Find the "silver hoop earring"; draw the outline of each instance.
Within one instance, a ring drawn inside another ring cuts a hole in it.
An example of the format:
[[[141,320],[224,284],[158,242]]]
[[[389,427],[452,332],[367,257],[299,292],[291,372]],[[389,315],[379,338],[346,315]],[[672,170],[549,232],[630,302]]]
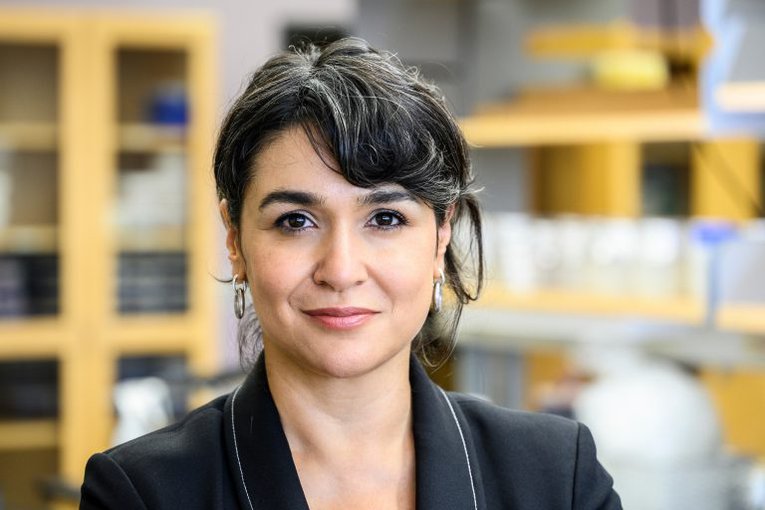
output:
[[[244,316],[245,306],[245,293],[248,287],[247,280],[238,281],[238,275],[234,275],[232,281],[232,285],[234,293],[234,308],[235,316],[240,319]]]
[[[433,287],[433,311],[437,313],[441,311],[443,303],[443,285],[445,282],[445,276],[443,270],[439,268],[439,278],[434,282]]]

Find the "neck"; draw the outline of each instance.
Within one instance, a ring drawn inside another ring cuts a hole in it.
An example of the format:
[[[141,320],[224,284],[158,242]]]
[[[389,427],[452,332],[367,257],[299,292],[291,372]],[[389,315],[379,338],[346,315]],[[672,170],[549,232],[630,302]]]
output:
[[[403,352],[366,374],[347,378],[330,377],[299,369],[266,349],[265,362],[269,386],[293,455],[338,461],[346,454],[358,460],[359,455],[369,454],[373,459],[399,445],[405,449],[411,445],[411,391],[409,381],[409,351]]]

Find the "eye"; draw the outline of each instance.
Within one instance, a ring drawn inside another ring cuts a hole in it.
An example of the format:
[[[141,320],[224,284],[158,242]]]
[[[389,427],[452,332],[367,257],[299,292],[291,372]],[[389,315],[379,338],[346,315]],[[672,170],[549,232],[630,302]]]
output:
[[[370,220],[371,226],[382,229],[388,229],[397,228],[406,224],[406,220],[400,213],[393,211],[381,211],[374,214]]]
[[[301,213],[296,213],[292,212],[281,216],[276,221],[276,226],[287,232],[294,232],[301,231],[314,226],[316,226],[309,217]]]

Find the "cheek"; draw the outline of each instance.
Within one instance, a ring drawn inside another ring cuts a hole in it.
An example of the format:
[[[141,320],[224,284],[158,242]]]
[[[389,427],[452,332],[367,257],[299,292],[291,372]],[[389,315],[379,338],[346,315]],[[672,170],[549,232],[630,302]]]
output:
[[[387,253],[380,254],[377,273],[380,284],[393,301],[396,308],[410,307],[414,306],[417,310],[426,312],[430,304],[433,278],[432,277],[434,264],[435,248],[433,244],[426,242],[428,237],[421,237],[404,244],[396,250],[391,250]]]
[[[281,303],[286,303],[287,298],[302,279],[299,261],[295,259],[294,254],[285,254],[277,248],[272,247],[254,248],[252,246],[268,246],[267,243],[252,243],[251,247],[247,254],[247,265],[253,302],[259,314],[268,315],[265,311],[277,309]]]

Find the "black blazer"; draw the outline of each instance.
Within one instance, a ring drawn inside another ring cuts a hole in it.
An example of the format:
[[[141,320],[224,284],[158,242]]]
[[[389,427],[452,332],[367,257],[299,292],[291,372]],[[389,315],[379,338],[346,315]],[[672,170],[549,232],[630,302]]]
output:
[[[497,509],[522,510],[604,510],[621,509],[620,499],[612,489],[612,480],[596,459],[595,445],[587,428],[576,422],[552,416],[507,410],[464,395],[446,393],[432,383],[418,362],[412,359],[410,373],[416,464],[416,502],[418,510],[480,510]],[[274,402],[270,395],[262,356],[239,389],[196,410],[176,424],[91,457],[86,466],[80,509],[179,509],[308,510],[307,505]]]

